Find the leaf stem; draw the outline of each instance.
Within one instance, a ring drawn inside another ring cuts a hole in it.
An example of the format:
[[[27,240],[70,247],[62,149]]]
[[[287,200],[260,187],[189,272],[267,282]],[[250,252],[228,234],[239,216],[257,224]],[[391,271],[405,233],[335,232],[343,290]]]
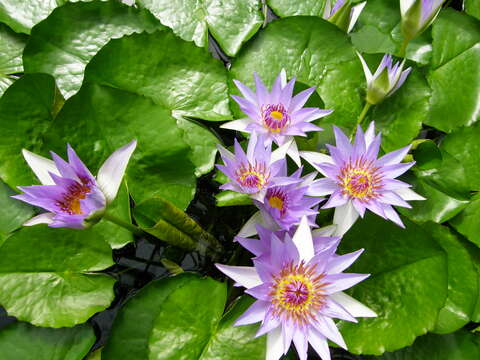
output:
[[[140,235],[144,234],[142,230],[138,227],[132,224],[118,218],[108,213],[103,214],[103,218],[115,224],[128,230],[134,234],[139,235]]]
[[[407,45],[408,47],[409,41],[408,39],[404,39],[401,45],[401,47],[399,53],[399,57],[404,58],[405,60],[406,55]]]
[[[364,106],[358,118],[355,126],[350,136],[350,139],[352,139],[355,133],[357,128],[362,122],[367,114],[369,110],[372,105],[371,103],[367,101]]]

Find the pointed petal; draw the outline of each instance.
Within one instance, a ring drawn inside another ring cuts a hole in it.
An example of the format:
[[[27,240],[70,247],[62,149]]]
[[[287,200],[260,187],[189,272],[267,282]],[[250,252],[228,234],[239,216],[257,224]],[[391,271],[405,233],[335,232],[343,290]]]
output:
[[[25,149],[22,149],[22,153],[26,161],[39,180],[43,185],[54,185],[55,183],[48,173],[53,173],[60,176],[60,174],[53,161],[31,152]]]
[[[295,163],[298,167],[301,167],[301,162],[297,145],[295,141],[293,140],[291,143],[290,147],[288,148],[287,153]]]
[[[388,204],[407,208],[411,208],[411,205],[409,204],[401,197],[395,192],[389,191],[385,191],[378,200],[384,203]]]
[[[316,329],[324,336],[341,347],[346,349],[346,345],[341,334],[340,333],[334,322],[331,318],[323,317],[319,317],[317,322],[314,325]]]
[[[334,135],[336,140],[336,146],[342,155],[344,159],[348,159],[351,155],[353,150],[353,148],[348,137],[337,127],[333,126]]]
[[[329,261],[325,269],[326,272],[330,274],[339,273],[346,269],[357,260],[359,256],[363,253],[364,249],[360,249],[354,252],[336,257]]]
[[[281,146],[274,150],[271,155],[271,159],[270,164],[272,164],[277,161],[285,158],[289,148],[294,140],[291,138],[290,140],[286,142]]]
[[[306,89],[294,96],[291,102],[289,111],[292,113],[300,109],[304,106],[308,99],[311,95],[316,89],[316,87],[313,87]]]
[[[407,201],[418,200],[425,200],[427,199],[418,194],[409,188],[400,188],[393,191],[403,199],[403,200]]]
[[[402,163],[390,165],[383,166],[381,169],[382,174],[386,177],[391,178],[395,178],[401,175],[411,168],[415,163],[416,162],[410,162],[408,163]]]
[[[50,224],[54,221],[53,219],[55,215],[54,213],[45,213],[38,215],[26,221],[23,225],[24,226],[31,226],[39,224]]]
[[[360,302],[351,297],[343,292],[339,292],[328,296],[335,300],[339,304],[345,308],[352,316],[357,317],[377,317],[377,314],[372,310]]]
[[[332,294],[349,288],[364,280],[370,276],[369,274],[342,273],[340,274],[334,274],[328,275],[324,277],[324,281],[328,284],[324,288],[327,294]]]
[[[366,4],[366,0],[365,2],[360,3],[353,7],[352,7],[350,15],[350,20],[349,25],[347,31],[347,33],[350,33],[357,21]]]
[[[317,354],[320,356],[321,360],[331,360],[329,346],[328,348],[328,343],[326,337],[321,334],[320,332],[313,328],[309,328],[309,341],[311,345]]]
[[[358,212],[355,210],[351,200],[344,205],[335,209],[334,218],[333,222],[337,227],[334,234],[341,237],[349,230],[358,218],[359,216]]]
[[[254,104],[258,103],[257,102],[257,98],[254,92],[248,87],[239,81],[237,80],[233,80],[233,81],[236,86],[240,91],[245,98],[247,100]]]
[[[113,153],[110,156],[104,163],[99,170],[97,177],[97,183],[99,187],[105,195],[107,202],[112,202],[116,196],[121,183],[128,163],[131,156],[137,145],[137,141],[135,139],[126,145],[118,149]]]
[[[266,360],[278,360],[283,354],[283,346],[281,328],[280,326],[268,333],[267,337],[267,341]]]
[[[267,102],[268,91],[263,83],[257,73],[254,73],[255,84],[256,88],[257,100],[258,105],[261,106]]]
[[[314,238],[319,237],[328,237],[333,236],[334,233],[336,229],[336,225],[329,225],[318,229],[313,230],[312,233],[312,234]]]
[[[220,128],[233,130],[237,131],[246,132],[246,127],[253,121],[249,118],[245,118],[237,120],[231,121],[230,121],[221,125]]]
[[[305,195],[310,196],[320,196],[329,195],[336,191],[338,188],[338,186],[335,181],[329,178],[320,178],[322,179],[315,180],[308,188]]]
[[[347,196],[343,195],[340,191],[336,190],[329,198],[326,204],[322,206],[322,209],[326,209],[336,207],[336,208],[341,207],[346,204],[349,200]]]
[[[300,260],[307,262],[314,257],[314,249],[312,237],[311,230],[308,224],[308,220],[306,216],[303,216],[297,229],[292,239],[293,242],[297,248],[298,252],[299,252]]]
[[[262,282],[257,273],[254,267],[238,266],[231,266],[219,264],[214,264],[218,269],[226,275],[235,281],[248,289],[262,284]]]
[[[295,329],[295,331],[293,337],[293,341],[298,355],[300,360],[307,360],[308,342],[308,340],[306,330]]]
[[[257,300],[236,320],[234,326],[238,326],[252,324],[264,320],[265,316],[269,303],[261,300]]]
[[[372,74],[370,71],[368,66],[363,58],[359,52],[357,52],[357,56],[358,56],[361,62],[365,76],[367,84],[367,85],[371,83],[372,79]]]
[[[388,205],[384,205],[383,208],[385,215],[385,216],[399,226],[403,228],[405,228],[405,226],[402,221],[398,214],[393,208],[392,206]]]
[[[399,163],[404,159],[408,152],[410,148],[410,145],[395,151],[386,154],[377,160],[377,165],[382,166],[391,165]]]

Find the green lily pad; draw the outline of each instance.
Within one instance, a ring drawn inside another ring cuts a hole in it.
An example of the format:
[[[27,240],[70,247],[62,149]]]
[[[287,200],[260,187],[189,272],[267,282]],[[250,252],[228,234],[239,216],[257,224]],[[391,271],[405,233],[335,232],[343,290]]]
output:
[[[222,317],[226,299],[226,286],[209,278],[201,278],[193,274],[184,273],[176,276],[151,283],[144,288],[121,309],[113,325],[111,336],[102,353],[102,360],[120,359],[127,351],[131,360],[146,360],[152,358],[161,359],[210,360],[217,359],[228,360],[259,359],[265,356],[265,339],[253,339],[257,326],[232,327],[233,322],[241,312],[245,310],[251,300],[243,299]]]
[[[195,129],[195,133],[202,134],[202,139],[188,140],[194,132],[190,130],[188,136],[176,123],[181,116],[210,120],[231,119],[227,98],[226,71],[220,62],[212,58],[205,50],[177,38],[167,30],[151,34],[137,34],[111,41],[93,58],[86,70],[84,85],[78,93],[67,101],[55,121],[48,135],[47,145],[54,149],[62,147],[65,141],[70,143],[93,170],[113,151],[136,137],[138,146],[130,162],[126,176],[128,185],[134,200],[138,202],[154,196],[164,197],[183,210],[193,198],[196,184],[194,174],[202,173],[212,166],[213,137],[209,136],[204,128]],[[182,123],[185,129],[198,125]],[[176,49],[166,53],[165,49]],[[207,159],[204,154],[210,151]]]
[[[459,360],[476,359],[480,358],[480,341],[478,335],[472,334],[465,330],[447,335],[441,335],[429,334],[418,338],[412,346],[392,353],[387,353],[379,358],[368,358],[368,360],[378,359],[381,360],[423,360],[427,359],[432,360]]]
[[[480,124],[476,124],[472,126],[461,128],[446,136],[442,141],[441,148],[442,149],[450,153],[464,168],[464,180],[469,190],[480,191],[480,143],[478,140],[480,136]]]
[[[480,90],[480,22],[462,13],[448,9],[443,11],[435,22],[432,29],[433,43],[433,58],[432,62],[433,68],[427,77],[432,90],[430,117],[425,123],[445,132],[450,132],[461,126],[470,125],[478,120],[478,109],[480,105],[480,100],[477,95]]]
[[[263,23],[263,19],[261,11],[261,1],[257,0],[186,0],[138,0],[139,4],[151,11],[163,24],[171,28],[181,38],[188,41],[194,41],[197,46],[204,47],[208,46],[208,32],[212,34],[227,55],[232,56],[236,55],[242,45],[256,33]]]
[[[352,128],[363,106],[364,101],[359,90],[366,84],[360,62],[346,34],[335,26],[317,17],[291,17],[278,20],[271,23],[246,47],[242,50],[233,63],[229,74],[231,79],[237,79],[254,89],[253,73],[257,72],[267,86],[271,86],[283,67],[285,67],[288,79],[294,76],[301,82],[309,86],[318,86],[317,91],[324,103],[326,108],[335,110],[333,114],[321,119],[321,122],[334,123],[341,126]],[[232,106],[238,118],[245,117],[240,112],[238,107],[232,100]],[[232,81],[230,88],[231,93],[240,95]]]
[[[0,0],[0,21],[6,24],[14,30],[15,32],[29,34],[32,27],[44,19],[57,7],[67,2],[69,0],[24,0],[20,1],[14,0]]]
[[[474,0],[465,0],[464,2],[465,12],[470,15],[475,17],[480,20],[480,4],[478,1]]]
[[[2,359],[7,360],[82,360],[88,353],[95,340],[95,335],[93,329],[88,325],[81,325],[71,328],[56,329],[35,327],[29,324],[17,322],[8,326],[0,331],[0,348],[2,351]]]
[[[480,214],[480,194],[477,193],[474,197],[472,197],[471,201],[465,209],[465,210],[455,217],[449,222],[457,231],[463,235],[469,240],[475,244],[480,248],[480,220],[479,222]]]
[[[164,27],[148,11],[127,6],[115,1],[96,1],[84,3],[68,3],[54,11],[48,18],[33,29],[28,45],[25,49],[24,56],[24,65],[26,73],[35,73],[39,72],[51,74],[55,77],[58,86],[65,98],[69,98],[79,90],[83,79],[85,67],[92,57],[112,38],[118,38],[131,33],[144,31],[151,32]]]
[[[470,322],[477,301],[478,293],[478,276],[474,261],[467,247],[446,227],[430,224],[426,229],[447,254],[448,282],[447,298],[444,307],[440,310],[435,328],[434,327],[433,332],[443,334],[454,332]]]
[[[0,256],[3,260],[0,264],[0,304],[7,310],[8,314],[37,326],[48,327],[70,327],[84,322],[94,314],[107,308],[114,298],[113,287],[114,279],[106,275],[93,273],[113,265],[111,251],[103,236],[93,228],[88,230],[55,229],[42,225],[32,227],[26,227],[8,237],[0,247]]]
[[[5,238],[6,238],[8,234],[20,227],[24,222],[33,217],[34,213],[33,208],[20,201],[10,198],[16,193],[0,180],[0,245]]]
[[[0,97],[4,92],[15,80],[15,77],[11,74],[21,73],[23,72],[22,57],[22,53],[27,40],[26,36],[14,33],[13,31],[3,24],[0,24]]]
[[[375,318],[360,319],[358,324],[352,323],[342,323],[340,329],[346,341],[349,351],[358,354],[379,355],[386,351],[393,351],[412,344],[416,337],[424,334],[435,327],[439,310],[444,306],[447,294],[447,275],[445,254],[437,244],[431,233],[424,228],[404,219],[406,230],[375,215],[368,214],[364,220],[359,220],[346,235],[340,246],[341,253],[365,248],[365,253],[350,267],[349,272],[372,274],[369,278],[353,288],[350,295],[370,307],[379,315]]]

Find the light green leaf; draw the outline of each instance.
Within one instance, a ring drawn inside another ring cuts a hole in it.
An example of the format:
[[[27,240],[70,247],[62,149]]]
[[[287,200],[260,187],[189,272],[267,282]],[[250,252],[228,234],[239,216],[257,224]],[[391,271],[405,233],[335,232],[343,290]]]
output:
[[[360,62],[353,49],[346,34],[333,25],[322,19],[315,17],[291,17],[272,22],[242,51],[233,63],[230,73],[230,79],[237,79],[254,89],[253,73],[257,72],[267,86],[271,86],[283,67],[285,68],[289,79],[295,76],[300,82],[309,86],[318,86],[317,90],[327,109],[334,109],[334,113],[325,118],[320,123],[326,122],[348,127],[353,127],[363,105],[363,99],[360,95],[360,88],[366,86]],[[238,118],[242,117],[237,105],[232,100],[232,106],[235,110]],[[239,91],[235,87],[232,81],[230,89],[233,94],[239,95]]]
[[[56,329],[35,327],[29,324],[17,322],[10,325],[0,331],[0,348],[2,352],[2,359],[7,360],[82,360],[88,353],[95,340],[95,335],[93,329],[88,325],[81,325],[71,328]]]
[[[480,345],[479,336],[463,330],[453,334],[445,335],[439,335],[429,334],[418,338],[412,346],[392,353],[387,353],[379,358],[368,358],[368,360],[373,360],[375,359],[382,360],[459,360],[476,359],[480,358]]]
[[[168,31],[151,34],[137,34],[111,41],[93,58],[86,70],[85,83],[81,90],[66,102],[49,133],[47,144],[52,149],[63,147],[65,142],[69,142],[93,170],[114,150],[135,138],[139,141],[138,146],[131,159],[127,171],[127,184],[135,201],[139,202],[153,196],[160,196],[174,203],[178,208],[185,209],[192,198],[195,190],[194,172],[201,173],[211,166],[211,158],[205,159],[203,155],[214,147],[211,138],[199,147],[196,142],[200,140],[186,142],[185,132],[177,126],[177,119],[186,116],[209,120],[231,119],[228,105],[225,67],[205,51],[177,38]],[[209,138],[201,127],[194,132],[203,134],[204,140]],[[165,49],[176,49],[166,53]],[[198,168],[191,163],[192,158]],[[192,123],[188,126],[198,126]]]
[[[55,10],[48,18],[33,29],[23,57],[26,73],[35,73],[39,72],[51,74],[55,77],[58,86],[65,98],[69,98],[79,90],[83,79],[85,67],[92,57],[112,38],[118,38],[131,33],[144,31],[151,32],[164,27],[147,10],[138,10],[115,1],[104,2],[99,1],[84,3],[69,3]]]
[[[406,230],[375,215],[368,214],[364,220],[359,220],[346,235],[340,246],[340,252],[349,252],[365,248],[364,254],[354,263],[348,272],[361,273],[371,273],[370,277],[352,289],[351,295],[374,310],[378,314],[378,318],[360,319],[358,324],[352,323],[341,323],[341,330],[350,351],[357,354],[366,354],[379,355],[386,351],[393,351],[409,345],[419,336],[434,328],[436,323],[438,312],[444,305],[447,292],[447,275],[445,254],[437,244],[431,233],[424,228],[409,221],[404,221]]]
[[[470,15],[475,17],[480,20],[480,2],[479,2],[476,0],[464,0],[464,6],[466,13]]]
[[[435,22],[432,29],[433,43],[433,51],[432,70],[427,77],[432,90],[430,117],[425,123],[445,132],[450,132],[459,127],[472,124],[478,120],[478,110],[480,106],[480,100],[477,95],[480,91],[480,23],[475,19],[451,9],[444,10]]]
[[[280,17],[301,16],[317,16],[322,17],[324,9],[325,4],[325,0],[309,0],[297,1],[293,2],[288,0],[267,0],[268,6],[273,10],[276,15]]]
[[[113,265],[110,247],[106,243],[105,238],[93,228],[88,230],[54,229],[41,225],[26,227],[7,238],[0,248],[0,304],[5,307],[9,315],[16,316],[19,320],[26,321],[38,326],[49,327],[70,327],[84,322],[95,313],[103,310],[109,306],[114,297],[113,290],[114,279],[106,275],[93,273]]]
[[[250,301],[242,298],[222,319],[226,298],[226,286],[209,278],[201,278],[193,274],[184,273],[180,275],[151,283],[128,302],[120,311],[113,325],[111,336],[102,354],[103,360],[118,359],[128,352],[130,360],[160,359],[207,360],[219,359],[226,360],[260,359],[264,357],[265,346],[264,339],[253,339],[257,326],[232,327],[232,323],[248,305]]]
[[[22,57],[22,52],[25,46],[27,40],[25,36],[15,33],[4,24],[0,24],[0,97],[4,92],[14,81],[12,74],[21,73],[23,72]]]
[[[138,0],[139,4],[151,11],[163,24],[171,28],[181,38],[188,41],[194,41],[197,46],[204,47],[208,45],[208,31],[215,38],[227,55],[232,56],[236,55],[243,43],[250,39],[260,27],[263,21],[260,9],[262,3],[258,0],[172,0]]]
[[[20,1],[16,0],[0,0],[0,21],[8,25],[16,32],[29,34],[32,27],[44,19],[57,7],[67,2],[69,0],[24,0]]]

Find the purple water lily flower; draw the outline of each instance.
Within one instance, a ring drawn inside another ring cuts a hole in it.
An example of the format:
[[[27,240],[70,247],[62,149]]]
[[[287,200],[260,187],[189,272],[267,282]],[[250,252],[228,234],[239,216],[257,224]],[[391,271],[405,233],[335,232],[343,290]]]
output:
[[[236,192],[248,194],[255,199],[262,202],[269,186],[288,185],[299,181],[296,179],[278,175],[281,169],[285,167],[285,154],[290,144],[285,144],[271,153],[271,145],[264,146],[264,136],[258,136],[254,132],[249,140],[246,155],[236,138],[234,146],[235,154],[233,154],[223,147],[218,145],[219,152],[225,165],[216,165],[218,169],[224,173],[231,181],[219,187],[224,190],[231,190]]]
[[[440,11],[441,7],[445,0],[400,0],[401,22],[401,31],[406,40],[409,41],[419,35],[433,22]]]
[[[358,19],[362,11],[366,4],[366,1],[353,5],[351,0],[337,0],[332,7],[332,0],[327,0],[324,9],[323,18],[330,22],[334,24],[341,29],[348,33],[352,30]]]
[[[136,140],[116,150],[105,162],[101,167],[96,178],[89,171],[70,145],[67,146],[68,163],[56,154],[51,152],[53,161],[25,150],[22,151],[24,158],[42,184],[43,185],[23,186],[17,187],[24,193],[12,197],[48,211],[28,220],[24,225],[29,226],[40,224],[47,224],[51,227],[63,227],[83,229],[91,225],[94,220],[98,221],[105,210],[107,205],[115,199],[129,160],[136,146]]]
[[[392,205],[408,208],[412,207],[405,201],[414,200],[424,200],[424,198],[409,189],[410,185],[395,179],[413,166],[415,162],[400,163],[409,151],[410,145],[398,150],[377,158],[381,142],[381,133],[376,135],[373,121],[364,134],[359,125],[353,146],[346,135],[337,127],[333,127],[336,140],[336,147],[327,145],[331,156],[310,152],[305,152],[301,155],[326,177],[315,181],[310,187],[311,193],[320,196],[332,194],[323,208],[335,208],[334,223],[337,227],[336,235],[342,236],[353,224],[359,216],[363,217],[366,209],[403,227],[404,225]]]
[[[253,259],[254,267],[216,265],[218,269],[242,286],[247,288],[246,292],[256,299],[249,309],[237,319],[235,326],[262,322],[256,336],[268,334],[266,360],[277,360],[287,352],[293,341],[301,360],[307,359],[308,342],[323,360],[330,360],[330,355],[327,339],[346,349],[346,345],[332,318],[336,318],[356,323],[355,317],[376,317],[375,313],[369,308],[342,292],[367,278],[364,274],[343,273],[359,256],[363,250],[340,256],[335,256],[338,240],[315,254],[311,232],[305,216],[291,240],[288,236],[282,241],[275,237],[271,237],[270,253]]]
[[[280,146],[289,142],[292,142],[287,152],[300,167],[300,159],[298,155],[298,149],[294,140],[294,136],[306,136],[306,132],[322,130],[311,121],[329,115],[333,110],[322,110],[318,108],[302,108],[310,96],[315,91],[315,87],[307,89],[292,97],[295,81],[295,77],[287,84],[285,70],[282,70],[275,81],[270,93],[256,73],[254,75],[256,86],[256,93],[236,79],[234,82],[244,97],[232,95],[233,99],[239,104],[241,110],[246,114],[248,118],[232,121],[221,126],[224,128],[251,133],[255,132],[263,135],[267,146],[273,142]]]
[[[390,96],[400,88],[405,81],[412,68],[408,68],[402,72],[405,60],[400,63],[398,62],[393,64],[391,55],[385,55],[376,71],[372,76],[368,66],[362,56],[357,52],[363,67],[364,72],[367,83],[367,90],[366,99],[368,103],[374,105],[379,103],[385,99],[385,98]]]

